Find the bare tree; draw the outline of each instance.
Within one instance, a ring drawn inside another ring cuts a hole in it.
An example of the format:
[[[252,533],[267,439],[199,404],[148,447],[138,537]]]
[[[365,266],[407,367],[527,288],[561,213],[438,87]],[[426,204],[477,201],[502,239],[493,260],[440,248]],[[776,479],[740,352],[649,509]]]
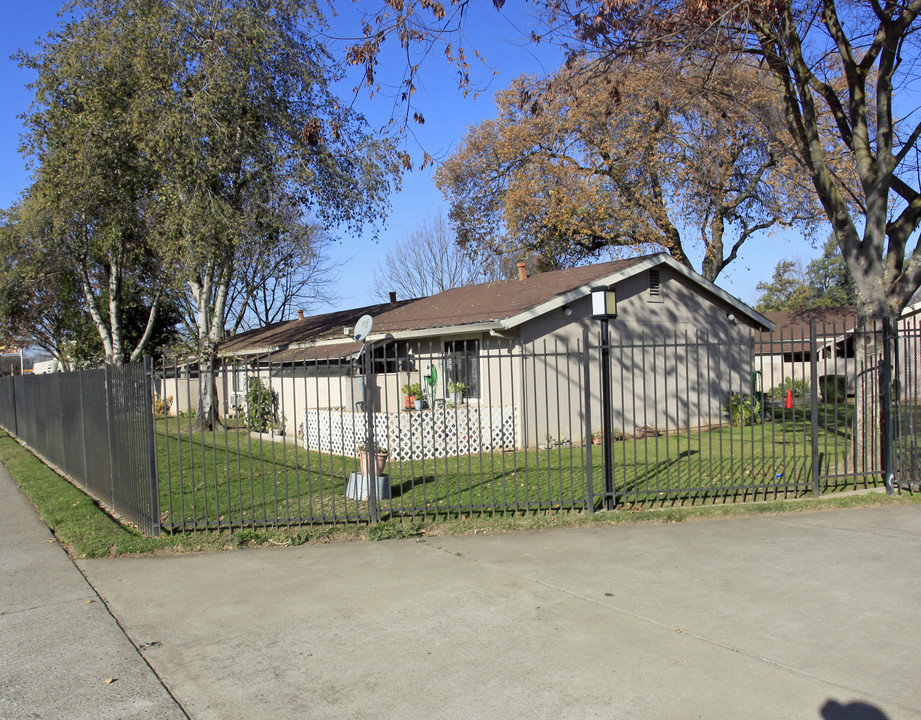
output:
[[[274,229],[268,234],[259,234],[257,228],[240,249],[237,261],[237,270],[229,288],[226,326],[231,334],[289,319],[297,309],[305,309],[333,299],[331,291],[339,276],[335,267],[331,265],[326,255],[326,250],[331,238],[319,224],[299,221],[292,210],[291,225],[286,228]]]
[[[382,300],[387,300],[390,292],[396,292],[398,297],[403,299],[429,296],[453,288],[503,279],[514,273],[515,261],[507,256],[477,255],[460,247],[457,243],[453,230],[441,211],[433,216],[429,216],[413,230],[398,241],[375,271],[374,276],[374,293]]]

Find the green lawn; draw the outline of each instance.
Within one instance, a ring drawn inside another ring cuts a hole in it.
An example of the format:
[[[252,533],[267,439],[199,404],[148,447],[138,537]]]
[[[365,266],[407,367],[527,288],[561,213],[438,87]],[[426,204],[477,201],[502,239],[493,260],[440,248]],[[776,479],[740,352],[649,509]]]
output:
[[[160,489],[161,518],[165,527],[180,526],[197,529],[357,521],[368,517],[368,503],[345,499],[349,473],[359,471],[357,458],[307,452],[293,443],[259,442],[242,429],[230,428],[202,434],[160,419],[156,427]],[[808,410],[775,408],[772,421],[748,427],[725,427],[708,431],[627,440],[613,443],[614,488],[619,506],[653,506],[799,497],[813,493],[812,437]],[[602,447],[581,445],[540,450],[496,452],[433,460],[388,463],[393,497],[380,503],[381,516],[430,518],[475,513],[547,511],[601,507],[604,482]],[[819,493],[879,484],[878,476],[857,474],[848,435],[852,405],[819,406]]]

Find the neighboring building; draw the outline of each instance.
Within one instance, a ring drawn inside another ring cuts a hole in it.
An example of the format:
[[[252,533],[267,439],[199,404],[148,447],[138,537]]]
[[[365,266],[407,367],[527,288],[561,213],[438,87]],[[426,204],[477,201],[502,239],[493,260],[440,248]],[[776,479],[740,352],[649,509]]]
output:
[[[602,285],[616,290],[617,318],[610,321],[617,424],[632,431],[632,424],[676,428],[719,423],[728,392],[747,390],[752,367],[751,332],[772,330],[771,321],[662,252],[658,254],[527,276],[522,266],[519,278],[448,290],[432,297],[392,302],[279,323],[236,336],[221,344],[218,354],[228,363],[219,391],[227,406],[240,406],[250,377],[256,372],[278,389],[289,435],[297,424],[308,430],[324,416],[339,416],[329,433],[349,436],[336,448],[344,453],[353,449],[352,430],[368,400],[384,418],[392,451],[414,414],[401,412],[407,404],[400,387],[438,376],[428,393],[435,425],[421,431],[439,438],[467,433],[483,444],[520,447],[565,440],[575,443],[584,427],[600,428],[599,321],[591,317],[590,289]],[[368,341],[375,372],[374,385],[366,389],[363,364],[355,361],[361,346],[350,337],[357,320],[367,313],[375,321]],[[452,382],[466,385],[462,407],[452,408]],[[693,404],[676,400],[676,388],[696,387]],[[712,349],[701,351],[702,338]],[[488,424],[490,439],[482,440]],[[457,412],[463,415],[459,431]]]
[[[755,335],[756,370],[761,373],[760,381],[765,391],[782,386],[786,378],[798,381],[809,381],[812,373],[811,365],[813,358],[819,363],[818,376],[837,374],[847,376],[849,393],[854,391],[855,360],[854,331],[857,325],[857,310],[853,305],[839,308],[827,308],[766,312],[764,316],[776,326],[774,332],[760,332]],[[816,357],[814,358],[810,332],[812,320],[816,322]]]
[[[875,367],[875,361],[869,358],[859,358],[855,340],[858,316],[855,305],[836,308],[824,308],[795,311],[767,312],[763,315],[777,327],[773,332],[760,332],[755,335],[756,370],[760,371],[764,391],[781,386],[787,378],[810,383],[813,361],[817,365],[816,376],[833,375],[846,375],[849,395],[855,393],[855,380],[868,367]],[[919,345],[921,306],[908,306],[903,312],[898,324],[898,340],[895,345],[896,355],[893,364],[898,364],[900,376],[896,386],[904,398],[921,396],[918,380]],[[811,324],[815,320],[815,353],[812,345]]]

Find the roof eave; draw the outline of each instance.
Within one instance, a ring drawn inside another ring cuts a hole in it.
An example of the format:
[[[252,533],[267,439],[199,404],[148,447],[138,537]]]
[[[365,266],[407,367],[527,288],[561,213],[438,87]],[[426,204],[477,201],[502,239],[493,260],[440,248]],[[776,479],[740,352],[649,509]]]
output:
[[[478,334],[495,330],[500,330],[504,327],[502,321],[488,321],[461,325],[433,327],[389,332],[383,337],[387,339],[402,340],[408,340],[451,335]]]
[[[613,285],[635,275],[658,265],[665,264],[680,274],[698,284],[749,318],[764,331],[773,331],[776,327],[774,323],[747,305],[690,269],[677,262],[666,253],[657,253],[614,273],[573,289],[529,309],[509,317],[502,321],[503,329],[510,329],[577,300],[590,293],[592,288],[601,285]]]

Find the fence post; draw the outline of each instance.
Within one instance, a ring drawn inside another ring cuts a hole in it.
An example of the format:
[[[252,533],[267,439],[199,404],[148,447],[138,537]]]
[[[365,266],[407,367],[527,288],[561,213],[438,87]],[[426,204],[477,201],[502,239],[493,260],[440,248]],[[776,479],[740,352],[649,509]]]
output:
[[[813,317],[810,321],[810,340],[811,374],[810,378],[811,386],[810,394],[811,408],[811,434],[812,466],[811,470],[812,478],[812,493],[814,497],[818,497],[820,492],[819,485],[820,464],[818,430],[818,358],[817,319]]]
[[[587,328],[583,328],[583,377],[585,420],[585,435],[587,447],[585,470],[586,478],[587,509],[589,513],[594,513],[593,457],[593,445],[591,415],[592,415],[591,386],[590,377],[591,373],[589,332]]]
[[[894,471],[892,393],[892,378],[891,353],[892,331],[890,320],[887,316],[883,319],[882,330],[883,347],[882,360],[878,367],[880,403],[880,425],[881,459],[883,468],[886,491],[889,496],[893,494]]]
[[[13,427],[11,428],[13,433],[17,438],[19,437],[18,420],[18,409],[16,389],[16,375],[10,375],[10,388],[12,396],[13,418]],[[21,373],[19,377],[23,377]]]
[[[113,390],[114,372],[114,366],[110,363],[105,363],[105,396],[106,422],[108,445],[107,449],[109,461],[109,496],[107,500],[111,507],[116,507],[115,498],[115,479],[116,473],[114,449],[116,444],[114,414],[114,394]]]
[[[602,417],[605,494],[604,505],[606,510],[613,510],[615,506],[613,471],[613,461],[611,425],[611,390],[610,367],[610,355],[608,317],[602,317],[601,322],[601,365],[602,401]]]
[[[376,524],[379,520],[376,460],[375,462],[376,445],[374,435],[374,395],[371,384],[374,382],[371,344],[364,340],[364,361],[365,367],[364,398],[367,426],[368,473],[368,505],[370,522]]]
[[[145,398],[144,407],[146,422],[147,463],[150,499],[150,530],[152,537],[160,536],[161,528],[159,506],[157,456],[156,455],[156,441],[154,429],[153,384],[153,362],[150,356],[145,355],[143,360],[144,378],[144,390]]]

